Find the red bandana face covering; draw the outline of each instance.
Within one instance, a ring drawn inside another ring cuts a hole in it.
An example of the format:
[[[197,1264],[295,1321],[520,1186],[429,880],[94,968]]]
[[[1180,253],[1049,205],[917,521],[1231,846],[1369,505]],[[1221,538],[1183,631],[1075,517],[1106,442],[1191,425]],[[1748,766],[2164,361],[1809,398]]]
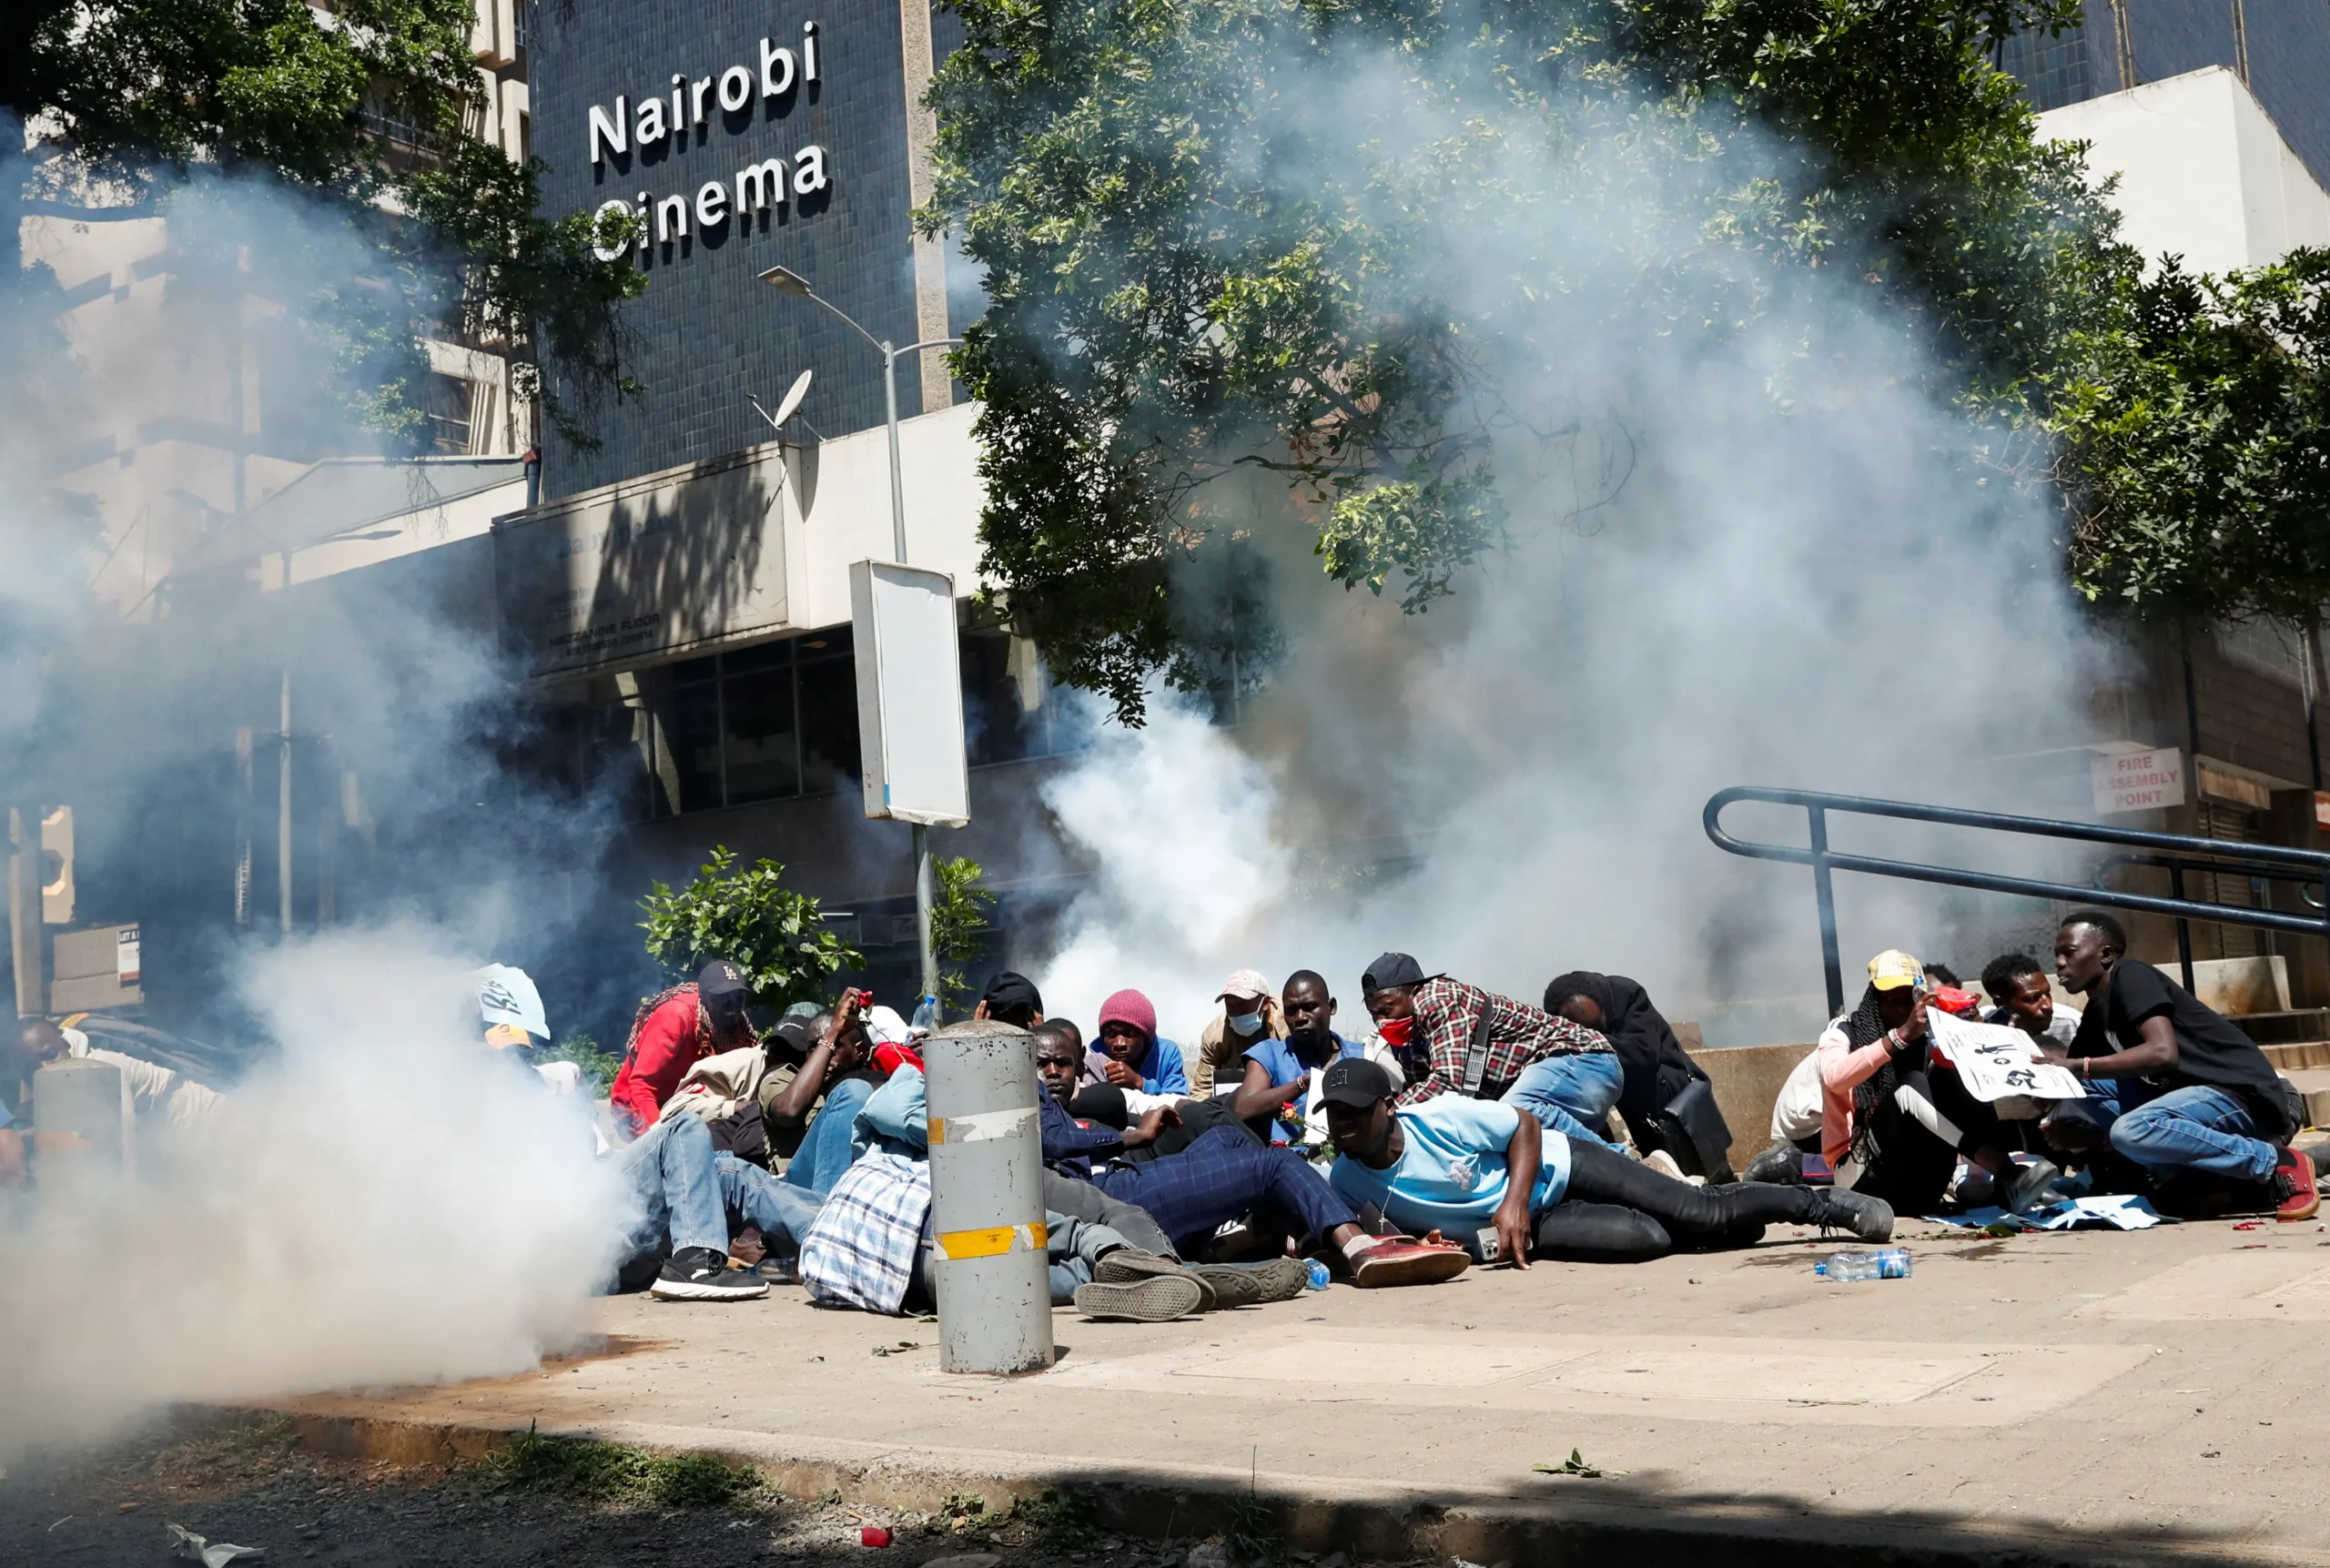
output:
[[[1378,1031],[1384,1042],[1394,1049],[1403,1049],[1409,1047],[1414,1019],[1410,1017],[1402,1018],[1388,1018],[1378,1021]]]

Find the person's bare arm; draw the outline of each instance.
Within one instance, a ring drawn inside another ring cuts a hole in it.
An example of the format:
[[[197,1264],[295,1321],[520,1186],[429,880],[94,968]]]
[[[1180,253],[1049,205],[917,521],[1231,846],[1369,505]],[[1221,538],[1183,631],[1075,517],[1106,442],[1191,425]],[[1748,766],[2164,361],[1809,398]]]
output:
[[[23,1186],[27,1179],[26,1162],[22,1137],[16,1127],[0,1128],[0,1186]]]
[[[2180,1055],[2171,1015],[2163,1012],[2146,1017],[2139,1027],[2140,1038],[2138,1044],[2127,1049],[2107,1055],[2078,1058],[2041,1050],[2041,1058],[2066,1066],[2084,1077],[2116,1077],[2152,1075],[2173,1070],[2179,1063]]]
[[[1241,1120],[1275,1116],[1283,1106],[1301,1096],[1308,1089],[1308,1073],[1285,1085],[1271,1085],[1268,1069],[1260,1062],[1248,1057],[1242,1083],[1235,1094],[1231,1107],[1232,1114]]]
[[[1542,1165],[1543,1128],[1534,1116],[1525,1111],[1518,1113],[1516,1131],[1506,1150],[1507,1193],[1491,1219],[1499,1238],[1503,1256],[1514,1268],[1526,1270],[1530,1266],[1527,1256],[1532,1239],[1530,1199]]]
[[[1172,1107],[1157,1107],[1146,1113],[1133,1127],[1127,1128],[1122,1136],[1122,1144],[1127,1149],[1153,1142],[1165,1127],[1180,1125],[1178,1113]]]

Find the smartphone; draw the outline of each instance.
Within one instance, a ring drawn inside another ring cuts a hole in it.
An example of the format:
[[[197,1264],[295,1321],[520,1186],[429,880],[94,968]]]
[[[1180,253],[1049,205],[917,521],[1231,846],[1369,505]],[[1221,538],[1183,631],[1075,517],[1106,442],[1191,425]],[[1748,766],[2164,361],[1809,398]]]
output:
[[[1484,1227],[1476,1231],[1476,1244],[1483,1264],[1495,1263],[1501,1257],[1502,1242],[1500,1233],[1493,1227]]]

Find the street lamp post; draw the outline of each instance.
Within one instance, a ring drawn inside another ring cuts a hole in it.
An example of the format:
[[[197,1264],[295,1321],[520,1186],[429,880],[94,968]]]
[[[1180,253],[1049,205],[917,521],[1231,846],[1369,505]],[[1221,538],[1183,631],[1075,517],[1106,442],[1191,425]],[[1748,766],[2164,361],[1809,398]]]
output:
[[[927,339],[899,347],[876,337],[842,309],[816,294],[806,278],[780,265],[758,274],[760,280],[785,294],[813,302],[849,327],[880,353],[884,366],[886,428],[895,560],[900,566],[908,563],[896,372],[898,359],[927,349],[957,345],[963,340],[952,338]],[[938,995],[938,976],[931,934],[932,909],[935,899],[935,875],[927,824],[912,824],[912,836],[922,994],[930,997]]]

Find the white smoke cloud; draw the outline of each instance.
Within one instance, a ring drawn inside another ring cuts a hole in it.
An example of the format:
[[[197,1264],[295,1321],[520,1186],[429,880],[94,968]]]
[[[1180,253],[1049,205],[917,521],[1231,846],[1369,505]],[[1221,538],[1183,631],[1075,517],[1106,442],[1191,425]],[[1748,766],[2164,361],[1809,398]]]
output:
[[[1709,1031],[1724,1043],[1812,1037],[1822,988],[1808,872],[1724,855],[1701,833],[1700,808],[1719,787],[1757,783],[2011,810],[2035,804],[2011,774],[1976,759],[2075,745],[2088,735],[2082,697],[2112,657],[2083,627],[2063,586],[2029,566],[2052,555],[2050,515],[1954,460],[1973,435],[1960,415],[1925,392],[1899,329],[1874,319],[1849,266],[1813,273],[1708,251],[1697,269],[1774,305],[1752,328],[1679,333],[1635,309],[1640,254],[1690,252],[1688,224],[1704,185],[1754,170],[1599,168],[1589,152],[1579,174],[1520,125],[1496,139],[1501,180],[1540,199],[1429,232],[1417,269],[1449,289],[1456,316],[1496,328],[1490,375],[1514,410],[1495,457],[1514,544],[1459,581],[1458,597],[1421,618],[1324,584],[1298,530],[1261,522],[1291,651],[1236,733],[1211,728],[1167,698],[1145,732],[1113,731],[1048,792],[1060,825],[1096,869],[1039,980],[1052,1007],[1083,1020],[1115,984],[1150,988],[1167,1032],[1195,1027],[1231,967],[1321,968],[1354,1017],[1364,962],[1385,948],[1525,999],[1571,967],[1632,974],[1678,1018],[1739,1013]],[[1925,887],[1839,876],[1846,985],[1868,953],[1896,944],[1977,967],[2018,911]],[[1310,78],[1286,146],[1347,124],[1354,167],[1388,124],[1421,138],[1443,123],[1398,65],[1349,52]],[[1840,823],[1836,842],[1874,853],[2000,863],[1961,836]],[[1735,808],[1731,826],[1802,842],[1802,817]],[[1548,256],[1559,258],[1562,288],[1523,288]],[[1524,423],[1575,433],[1542,441]]]
[[[0,1464],[28,1447],[94,1437],[167,1401],[240,1400],[299,1391],[447,1381],[521,1371],[579,1333],[588,1298],[609,1274],[637,1209],[594,1147],[580,1102],[552,1098],[531,1071],[482,1049],[469,964],[412,930],[339,932],[262,951],[241,972],[243,998],[276,1048],[207,1122],[178,1143],[142,1147],[136,1178],[87,1189],[56,1173],[15,1226],[0,1227],[0,1320],[10,1324],[11,1353],[0,1364]]]

